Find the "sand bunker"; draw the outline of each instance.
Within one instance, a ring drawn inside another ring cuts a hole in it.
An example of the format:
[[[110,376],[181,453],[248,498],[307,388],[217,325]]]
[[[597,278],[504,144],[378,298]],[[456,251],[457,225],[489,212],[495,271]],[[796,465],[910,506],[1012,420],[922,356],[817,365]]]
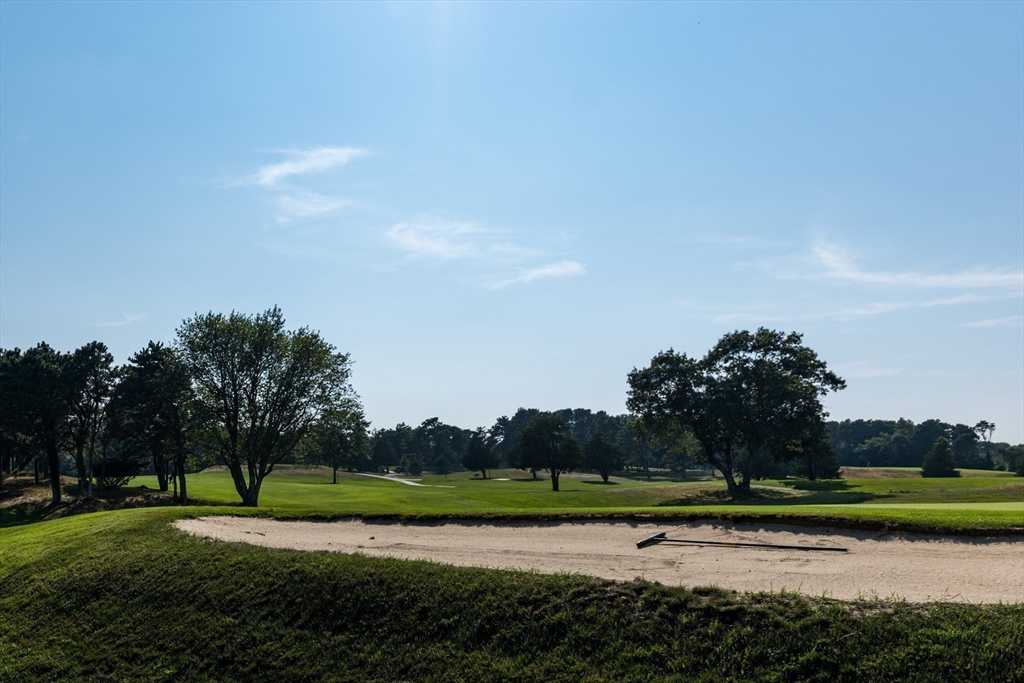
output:
[[[247,517],[214,516],[176,521],[176,526],[189,533],[221,540],[300,550],[319,550],[435,561],[455,565],[577,573],[621,581],[639,577],[669,585],[716,586],[743,591],[789,590],[847,600],[862,597],[898,597],[913,602],[949,601],[966,602],[1024,602],[1024,537],[977,539],[792,527],[777,525],[735,525],[695,523],[681,525],[620,522],[566,522],[500,523],[462,522],[402,524],[395,522],[350,520],[333,522],[285,521]],[[635,542],[659,531],[667,531],[670,538],[848,548],[847,553],[660,544],[637,550]]]

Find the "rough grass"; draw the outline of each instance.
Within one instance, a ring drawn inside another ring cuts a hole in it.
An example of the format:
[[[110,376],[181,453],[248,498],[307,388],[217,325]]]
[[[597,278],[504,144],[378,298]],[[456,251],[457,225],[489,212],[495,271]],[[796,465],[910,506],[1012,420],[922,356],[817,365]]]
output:
[[[666,680],[865,681],[934,680],[1007,681],[1024,679],[1024,606],[943,604],[915,607],[901,602],[842,602],[787,594],[741,595],[720,590],[672,588],[640,581],[618,584],[584,577],[445,567],[429,563],[277,550],[191,538],[169,526],[173,519],[199,510],[161,508],[101,512],[0,530],[0,680],[185,680],[208,681],[355,680],[597,681]]]

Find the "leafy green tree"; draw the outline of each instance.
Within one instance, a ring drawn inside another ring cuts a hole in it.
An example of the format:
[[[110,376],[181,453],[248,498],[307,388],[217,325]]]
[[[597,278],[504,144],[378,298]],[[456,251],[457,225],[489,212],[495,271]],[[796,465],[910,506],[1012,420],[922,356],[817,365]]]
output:
[[[133,355],[122,369],[108,407],[110,432],[127,461],[142,459],[151,461],[158,480],[159,489],[166,492],[173,482],[176,500],[187,500],[186,466],[193,444],[200,437],[192,384],[187,370],[178,351],[151,340],[146,347]]]
[[[68,374],[72,387],[68,425],[77,472],[79,494],[92,493],[92,473],[96,442],[100,426],[100,419],[104,406],[112,391],[114,379],[113,357],[103,343],[95,341],[81,347],[72,353],[68,368]]]
[[[73,400],[76,393],[70,370],[71,354],[58,352],[44,342],[23,352],[17,349],[5,351],[0,355],[0,407],[7,415],[16,432],[32,442],[33,447],[43,454],[50,481],[52,503],[60,503],[62,497],[60,475],[60,448],[67,438],[67,426]]]
[[[625,467],[623,452],[616,444],[610,441],[602,434],[596,433],[583,445],[583,468],[598,471],[603,481],[607,483],[612,472],[621,470]]]
[[[539,409],[529,409],[520,407],[512,417],[500,416],[490,430],[494,446],[493,447],[500,460],[506,462],[509,466],[518,467],[521,459],[519,451],[519,434],[534,418],[542,414]],[[534,476],[537,471],[533,470]]]
[[[787,444],[824,425],[824,413],[819,398],[828,392],[842,389],[846,383],[828,369],[812,350],[802,344],[802,335],[759,328],[754,334],[743,330],[725,335],[700,361],[670,350],[656,355],[648,368],[632,371],[628,377],[630,388],[626,403],[634,417],[633,424],[644,437],[672,444],[689,432],[701,445],[702,456],[724,475],[731,494],[749,493],[755,462],[768,456],[779,461],[793,456]]]
[[[556,415],[547,414],[536,417],[519,433],[519,449],[522,469],[547,470],[550,475],[553,491],[559,491],[559,477],[562,473],[571,472],[579,466],[582,459],[579,444],[568,432],[568,427],[563,419]]]
[[[956,424],[951,431],[950,444],[955,461],[960,467],[972,469],[990,469],[990,462],[986,461],[985,452],[980,446],[979,435],[972,427],[962,424]]]
[[[662,443],[674,448],[688,435],[700,444],[700,457],[723,474],[730,492],[739,493],[739,487],[734,478],[735,460],[734,435],[726,430],[728,407],[714,377],[708,372],[706,363],[670,349],[654,356],[649,366],[643,369],[633,369],[628,376],[629,392],[627,396],[627,407],[633,416],[632,425],[640,437],[648,443]]]
[[[327,412],[344,407],[353,395],[350,383],[350,359],[307,328],[285,331],[285,321],[279,308],[275,307],[261,314],[249,316],[233,312],[228,316],[210,313],[185,320],[177,332],[177,344],[196,393],[196,404],[219,458],[228,468],[243,505],[256,507],[262,483],[278,463],[290,456],[314,424]]]
[[[368,423],[365,418],[362,407],[353,396],[344,408],[331,410],[323,415],[313,428],[302,449],[302,458],[303,462],[331,467],[333,472],[333,483],[337,484],[337,474],[339,469],[362,470],[369,464],[369,448]]]
[[[981,441],[983,449],[986,469],[992,469],[994,465],[992,457],[992,437],[996,427],[994,423],[983,420],[977,423],[973,428],[973,430]]]
[[[742,491],[749,492],[752,459],[763,450],[777,458],[788,455],[785,444],[824,424],[825,415],[819,399],[829,392],[845,389],[845,382],[827,368],[814,351],[802,344],[802,335],[759,328],[756,332],[738,331],[725,335],[711,350],[704,361],[724,398],[724,418],[727,432],[733,434],[735,442],[743,446],[746,457],[740,461],[742,478],[739,486]]]
[[[922,477],[959,477],[960,473],[956,468],[956,462],[948,440],[944,437],[938,437],[933,444],[921,465]]]
[[[840,478],[840,459],[833,447],[825,424],[819,423],[786,446],[790,453],[790,457],[785,459],[792,459],[798,462],[808,480]]]
[[[490,434],[485,428],[481,427],[470,434],[462,461],[462,465],[468,470],[480,472],[483,479],[487,479],[487,471],[498,465],[498,458],[494,451]]]

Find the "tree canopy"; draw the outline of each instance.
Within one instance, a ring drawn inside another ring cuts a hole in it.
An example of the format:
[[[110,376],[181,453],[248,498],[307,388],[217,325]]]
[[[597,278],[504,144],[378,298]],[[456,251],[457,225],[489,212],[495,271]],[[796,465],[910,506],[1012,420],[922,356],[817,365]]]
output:
[[[350,359],[308,328],[286,331],[284,318],[279,308],[275,307],[261,314],[250,316],[235,312],[228,315],[210,313],[187,319],[177,331],[177,346],[190,375],[196,395],[196,405],[220,459],[228,468],[244,505],[256,507],[262,482],[278,463],[290,456],[318,419],[331,410],[342,407],[355,396],[350,384]]]
[[[549,414],[542,414],[532,420],[519,434],[520,469],[545,470],[549,472],[553,491],[559,491],[559,477],[562,473],[574,471],[581,463],[581,452],[578,442],[567,432],[568,426],[560,416]]]
[[[682,440],[688,432],[700,444],[702,457],[723,474],[731,493],[749,492],[754,463],[762,454],[777,460],[792,458],[800,449],[795,445],[821,431],[826,415],[819,399],[826,393],[844,388],[846,383],[826,367],[813,350],[803,345],[801,335],[759,328],[756,332],[738,331],[725,335],[700,361],[671,350],[657,354],[647,368],[634,370],[628,375],[629,391],[626,404],[634,416],[634,425],[645,439],[672,443]]]
[[[960,473],[956,468],[956,462],[948,440],[944,437],[938,437],[935,441],[921,465],[922,477],[959,477]]]

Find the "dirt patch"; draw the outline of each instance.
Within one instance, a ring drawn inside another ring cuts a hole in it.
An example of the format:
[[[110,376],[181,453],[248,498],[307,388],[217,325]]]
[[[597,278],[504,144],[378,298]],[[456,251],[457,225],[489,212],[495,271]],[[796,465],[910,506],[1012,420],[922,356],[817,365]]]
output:
[[[397,522],[350,520],[332,522],[282,521],[262,518],[217,516],[177,521],[175,526],[189,533],[221,540],[300,550],[318,550],[436,561],[454,565],[575,573],[616,580],[629,580],[639,577],[669,585],[720,587],[742,591],[790,590],[842,599],[899,597],[912,602],[954,601],[971,602],[1024,602],[1024,536],[997,539],[957,539],[935,536],[799,528],[779,525],[734,525],[698,523],[678,525],[620,522],[486,523],[477,522],[401,524]],[[660,544],[637,550],[636,542],[661,530],[676,539],[848,548],[847,553]]]
[[[78,495],[77,486],[62,486],[62,502],[54,506],[48,480],[35,485],[33,478],[19,477],[5,480],[0,493],[0,528],[85,513],[128,508],[174,505],[171,494],[137,488],[107,489],[102,497],[97,493],[93,498]]]

